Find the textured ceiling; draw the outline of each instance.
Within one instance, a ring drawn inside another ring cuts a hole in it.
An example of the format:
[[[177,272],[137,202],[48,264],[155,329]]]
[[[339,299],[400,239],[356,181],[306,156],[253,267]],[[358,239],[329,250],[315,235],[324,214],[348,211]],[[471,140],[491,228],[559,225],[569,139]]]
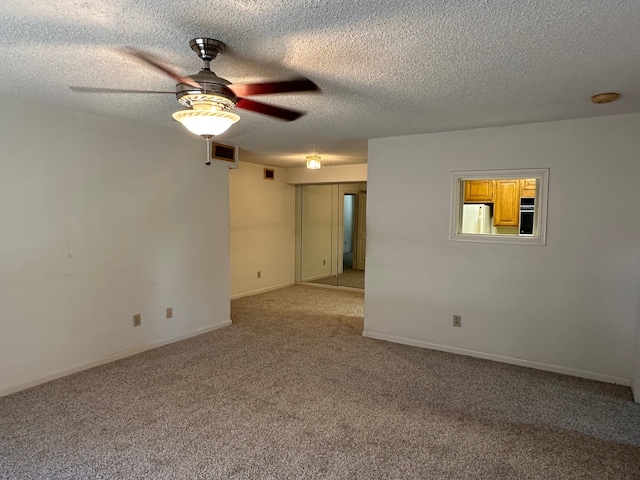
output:
[[[173,90],[175,82],[123,55],[115,46],[132,45],[151,52],[186,74],[196,74],[202,63],[187,45],[190,38],[206,36],[225,41],[228,49],[211,64],[215,73],[235,83],[289,78],[299,73],[317,82],[323,93],[252,97],[257,100],[306,111],[307,115],[289,124],[240,109],[241,120],[217,140],[242,147],[242,159],[284,166],[302,166],[305,153],[321,153],[324,165],[366,162],[367,139],[371,138],[634,112],[640,112],[640,0],[594,0],[570,1],[544,0],[375,0],[371,1],[319,0],[171,0],[1,0],[0,7],[0,93],[65,105],[79,109],[184,129],[170,117],[179,107],[173,95],[78,94],[68,90],[69,85],[158,90]],[[615,103],[597,106],[588,101],[592,94],[616,90],[622,97]]]

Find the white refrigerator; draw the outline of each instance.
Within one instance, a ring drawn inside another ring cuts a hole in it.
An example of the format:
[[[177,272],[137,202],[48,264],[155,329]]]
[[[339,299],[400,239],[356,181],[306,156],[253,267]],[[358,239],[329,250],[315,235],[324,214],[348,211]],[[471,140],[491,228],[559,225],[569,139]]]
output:
[[[481,204],[463,204],[463,210],[461,232],[459,233],[472,234],[490,234],[492,230],[492,225],[491,210],[489,205]]]

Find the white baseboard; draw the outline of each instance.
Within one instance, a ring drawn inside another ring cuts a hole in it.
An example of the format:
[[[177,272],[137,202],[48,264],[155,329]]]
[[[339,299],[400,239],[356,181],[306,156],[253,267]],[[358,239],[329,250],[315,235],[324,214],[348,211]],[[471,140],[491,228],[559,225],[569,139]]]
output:
[[[576,369],[543,363],[517,358],[482,352],[460,348],[447,346],[421,341],[367,331],[363,331],[362,336],[370,338],[424,348],[495,361],[557,373],[588,379],[609,383],[627,386],[631,386],[631,380],[626,378],[619,377],[584,371]]]
[[[294,285],[296,282],[288,282],[280,284],[271,286],[234,295],[230,296],[231,300],[254,295],[271,291],[283,288]]]
[[[109,363],[159,347],[213,331],[232,324],[231,319],[223,322],[189,332],[188,333],[150,344],[144,345],[109,355],[100,359],[79,365],[41,377],[31,381],[18,384],[10,385],[6,387],[0,387],[0,397],[1,397],[63,377],[105,364]]]

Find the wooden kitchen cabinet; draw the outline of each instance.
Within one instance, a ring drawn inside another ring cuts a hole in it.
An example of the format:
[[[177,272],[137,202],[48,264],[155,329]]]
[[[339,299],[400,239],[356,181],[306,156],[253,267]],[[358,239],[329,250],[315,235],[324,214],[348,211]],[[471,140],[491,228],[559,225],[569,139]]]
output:
[[[494,200],[494,188],[495,180],[464,180],[464,203],[492,203]]]
[[[520,179],[520,197],[526,197],[531,198],[535,197],[536,191],[536,179]]]
[[[503,179],[501,180],[495,180],[494,191],[494,226],[509,227],[519,227],[520,192],[520,179]]]

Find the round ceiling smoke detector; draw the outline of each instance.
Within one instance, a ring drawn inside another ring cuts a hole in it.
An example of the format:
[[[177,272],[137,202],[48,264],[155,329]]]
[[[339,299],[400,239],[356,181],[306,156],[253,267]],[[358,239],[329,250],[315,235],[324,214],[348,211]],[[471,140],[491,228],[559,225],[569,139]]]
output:
[[[619,98],[620,95],[618,93],[610,92],[609,93],[605,93],[597,94],[591,97],[591,99],[594,104],[598,104],[609,103],[615,101]]]

